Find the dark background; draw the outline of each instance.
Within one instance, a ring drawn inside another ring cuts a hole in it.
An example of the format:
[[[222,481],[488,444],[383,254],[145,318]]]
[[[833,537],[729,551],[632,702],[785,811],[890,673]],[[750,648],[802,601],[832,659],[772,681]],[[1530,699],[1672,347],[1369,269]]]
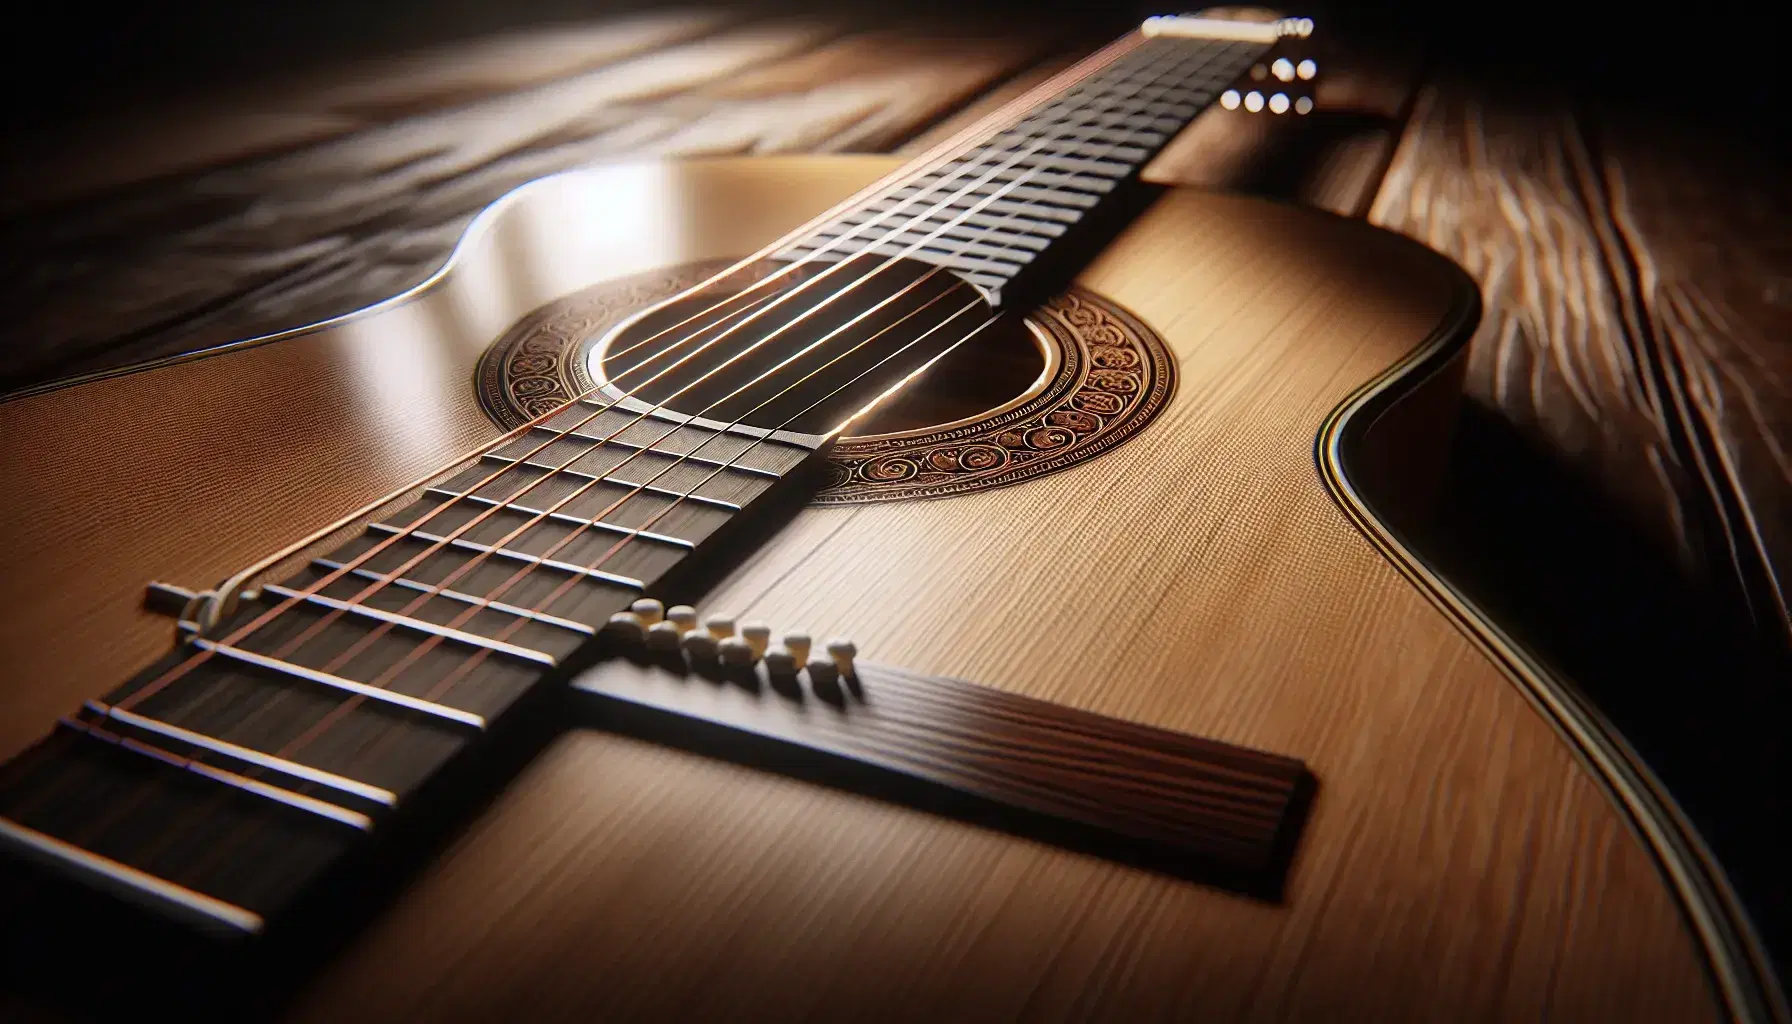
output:
[[[874,22],[899,18],[982,19],[991,23],[1055,21],[1105,38],[1146,16],[1172,10],[1147,4],[1033,0],[850,0],[739,0],[671,5],[628,0],[432,0],[323,0],[301,4],[195,0],[171,5],[79,2],[40,4],[0,44],[8,84],[7,127],[20,128],[81,114],[88,109],[138,103],[162,94],[228,87],[233,79],[455,39],[509,27],[621,11],[671,6],[852,13]],[[1512,90],[1561,85],[1615,102],[1643,103],[1664,116],[1691,116],[1784,142],[1786,87],[1782,75],[1786,6],[1722,0],[1675,9],[1649,4],[1580,0],[1464,4],[1407,0],[1379,3],[1327,0],[1292,11],[1320,19],[1326,34],[1374,43],[1421,40],[1436,59]]]
[[[1760,694],[1757,743],[1786,735],[1784,652],[1756,650],[1725,594],[1691,594],[1648,544],[1613,526],[1619,518],[1576,491],[1576,481],[1549,473],[1549,453],[1526,453],[1494,423],[1476,424],[1471,413],[1457,451],[1458,475],[1446,513],[1464,542],[1430,552],[1448,576],[1475,583],[1476,596],[1591,693],[1682,799],[1740,884],[1783,962],[1792,962],[1792,897],[1782,855],[1759,838],[1776,830],[1759,812],[1775,780],[1727,776],[1720,747],[1740,741],[1730,723],[1699,736],[1689,705],[1728,702],[1734,715],[1745,692]],[[1777,160],[1788,155],[1791,90],[1785,84],[1786,8],[1723,0],[1665,12],[1658,6],[1577,0],[1458,4],[1417,0],[1377,3],[1330,0],[1289,10],[1314,17],[1328,37],[1348,39],[1359,52],[1422,46],[1433,72],[1473,80],[1482,94],[1567,96],[1572,106],[1620,108],[1661,127],[1661,146],[1683,145],[1684,127]],[[9,160],[30,160],[28,132],[94,114],[158,108],[174,97],[517,27],[665,6],[619,0],[320,0],[306,4],[200,0],[174,6],[63,3],[37,7],[0,40],[1,108]],[[1087,35],[1091,49],[1146,17],[1175,8],[1062,0],[852,0],[846,4],[806,0],[726,0],[677,6],[854,16],[870,25],[912,20],[1002,26],[1047,21]]]

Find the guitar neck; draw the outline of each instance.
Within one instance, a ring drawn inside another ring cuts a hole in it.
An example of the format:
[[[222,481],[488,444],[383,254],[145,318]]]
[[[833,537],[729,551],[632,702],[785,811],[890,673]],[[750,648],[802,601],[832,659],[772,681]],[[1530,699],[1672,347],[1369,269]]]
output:
[[[997,304],[1015,285],[1081,249],[1078,241],[1157,153],[1275,45],[1272,26],[1257,26],[1230,39],[1167,34],[1131,36],[1097,58],[1098,65],[1067,87],[1023,109],[1005,123],[985,128],[945,155],[922,160],[905,175],[816,228],[789,240],[776,254],[777,259],[832,262],[863,253],[907,258],[948,268],[982,289]]]
[[[413,503],[368,524],[364,533],[277,583],[266,583],[230,617],[66,720],[50,737],[0,770],[0,845],[207,932],[256,933],[393,819],[470,769],[532,702],[593,656],[601,628],[645,593],[676,594],[707,559],[738,546],[741,526],[763,526],[811,492],[820,437],[612,409],[607,402],[579,401],[429,488]]]

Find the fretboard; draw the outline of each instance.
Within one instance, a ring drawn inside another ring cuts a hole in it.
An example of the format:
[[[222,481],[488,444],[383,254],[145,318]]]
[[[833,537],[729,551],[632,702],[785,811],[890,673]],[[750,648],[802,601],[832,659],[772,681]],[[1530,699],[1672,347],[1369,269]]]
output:
[[[7,766],[0,780],[0,844],[204,927],[256,932],[400,808],[405,808],[588,651],[608,618],[642,596],[679,594],[680,579],[728,544],[730,528],[750,520],[761,525],[783,489],[799,501],[815,486],[801,471],[824,441],[816,436],[753,429],[589,400],[575,403],[426,489],[416,501],[369,524],[363,533],[260,592],[237,614],[66,720],[56,734]]]
[[[779,259],[833,262],[861,252],[908,257],[952,269],[995,297],[1069,237],[1118,191],[1135,180],[1145,164],[1269,49],[1268,42],[1156,38],[1147,40],[978,143],[945,158],[876,195],[777,253]]]

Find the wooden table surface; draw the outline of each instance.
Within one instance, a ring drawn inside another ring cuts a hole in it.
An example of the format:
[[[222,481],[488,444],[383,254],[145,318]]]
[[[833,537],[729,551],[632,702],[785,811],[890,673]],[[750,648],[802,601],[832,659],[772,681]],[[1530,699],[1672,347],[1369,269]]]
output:
[[[1516,98],[1407,53],[1326,50],[1319,115],[1282,122],[1213,110],[1153,166],[1156,179],[1238,189],[1304,202],[1409,234],[1460,262],[1482,285],[1487,312],[1475,344],[1451,490],[1421,546],[1523,638],[1569,672],[1649,759],[1704,828],[1785,957],[1788,888],[1776,867],[1788,850],[1771,838],[1786,815],[1786,653],[1792,646],[1786,578],[1792,551],[1792,214],[1778,166],[1733,141],[1564,91]],[[258,78],[53,125],[13,143],[27,158],[0,166],[0,392],[315,322],[386,297],[427,277],[480,208],[529,179],[590,163],[643,156],[918,149],[1117,33],[909,21],[677,12],[615,16],[526,28]]]

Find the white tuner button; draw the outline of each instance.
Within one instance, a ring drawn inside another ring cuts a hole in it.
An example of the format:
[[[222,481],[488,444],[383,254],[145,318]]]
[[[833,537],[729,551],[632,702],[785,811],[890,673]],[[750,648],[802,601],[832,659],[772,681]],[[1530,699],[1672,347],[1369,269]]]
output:
[[[742,638],[752,649],[756,658],[763,656],[769,645],[771,633],[770,627],[762,623],[756,622],[751,622],[743,625],[740,632]]]
[[[713,638],[719,640],[733,636],[735,631],[735,622],[731,617],[721,616],[712,616],[705,621],[705,627]]]
[[[676,605],[666,611],[666,620],[672,623],[681,635],[695,629],[698,621],[697,614],[694,608],[688,605]]]
[[[711,664],[717,658],[717,640],[706,632],[692,630],[682,635],[681,644],[683,650],[693,665]]]
[[[838,670],[834,661],[821,657],[816,657],[808,662],[807,670],[812,686],[824,686],[833,684],[838,676]]]
[[[829,641],[826,645],[827,652],[840,674],[849,678],[854,675],[853,660],[857,652],[856,646],[852,641],[842,638],[837,638]]]
[[[795,661],[800,666],[807,663],[811,649],[812,641],[808,635],[799,633],[793,633],[783,636],[783,646],[788,650]]]
[[[763,659],[769,675],[780,678],[787,678],[795,675],[800,664],[790,651],[783,647],[773,647],[764,652]]]
[[[717,645],[718,654],[724,664],[732,666],[752,665],[756,660],[756,656],[750,645],[740,638],[731,636],[720,640]]]
[[[632,612],[623,611],[612,614],[607,623],[606,630],[614,635],[633,643],[641,643],[644,639],[644,632],[640,619]]]
[[[680,647],[681,634],[673,623],[666,621],[660,621],[651,626],[646,632],[646,643],[649,648],[661,651],[677,651]]]
[[[651,627],[664,620],[664,606],[660,601],[649,598],[645,598],[636,601],[631,605],[629,610],[638,617],[644,627]]]

